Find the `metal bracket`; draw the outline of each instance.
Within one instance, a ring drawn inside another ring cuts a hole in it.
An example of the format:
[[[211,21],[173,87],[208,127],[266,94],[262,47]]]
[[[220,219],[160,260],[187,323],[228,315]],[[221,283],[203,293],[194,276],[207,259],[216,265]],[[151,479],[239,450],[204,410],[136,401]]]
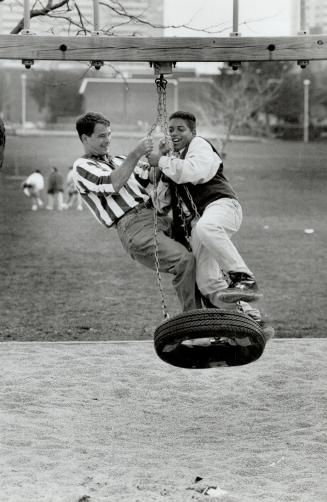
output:
[[[305,69],[309,64],[309,60],[300,60],[296,62],[298,63],[297,64],[303,69]]]
[[[34,60],[24,59],[23,58],[22,63],[25,67],[26,69],[30,69],[33,64],[34,64]]]
[[[93,66],[96,70],[100,70],[101,68],[104,64],[104,62],[100,60],[95,60],[91,61],[91,66]]]
[[[173,72],[172,67],[174,67],[175,69],[176,63],[177,62],[166,62],[162,61],[164,62],[150,62],[150,67],[153,67],[154,69],[154,73],[155,75],[172,74]]]
[[[241,66],[241,62],[237,61],[230,61],[228,64],[228,66],[232,68],[233,71],[237,71],[240,67]]]

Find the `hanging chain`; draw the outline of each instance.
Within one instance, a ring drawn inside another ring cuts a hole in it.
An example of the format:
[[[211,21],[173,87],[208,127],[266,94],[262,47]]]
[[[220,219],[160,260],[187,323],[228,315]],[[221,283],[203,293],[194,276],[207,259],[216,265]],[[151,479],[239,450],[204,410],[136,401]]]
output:
[[[166,98],[166,90],[167,82],[162,73],[155,81],[158,96],[157,115],[156,119],[149,131],[148,136],[152,134],[158,126],[164,134],[166,145],[168,142],[169,148],[169,153],[171,153],[173,149],[172,141],[171,140],[168,129],[167,107]],[[154,249],[155,265],[158,285],[161,297],[161,303],[163,315],[165,319],[169,318],[165,297],[162,285],[162,279],[160,271],[160,264],[158,250],[158,214],[156,206],[154,209]],[[154,198],[157,198],[157,177],[155,172],[154,177]]]
[[[149,131],[148,136],[151,136],[158,126],[164,135],[165,143],[169,148],[168,154],[171,155],[173,151],[173,144],[169,132],[167,110],[166,91],[167,81],[161,73],[159,77],[155,79],[156,88],[158,97],[157,112],[157,116]],[[161,297],[162,312],[165,319],[169,318],[165,297],[162,285],[162,279],[160,271],[160,264],[158,252],[158,213],[156,207],[154,209],[154,252],[157,281]],[[177,204],[184,233],[190,250],[191,248],[190,243],[189,220],[185,215],[183,208],[183,201],[178,191],[176,185],[175,187]],[[200,216],[198,210],[190,193],[188,187],[184,185],[185,192],[189,200],[194,214],[198,220]],[[157,198],[157,177],[155,172],[154,177],[154,197]]]
[[[162,73],[155,81],[158,98],[157,109],[157,114],[156,119],[152,125],[148,134],[150,137],[155,130],[159,126],[164,135],[166,144],[168,143],[170,154],[173,150],[173,146],[172,141],[169,134],[168,125],[167,107],[166,94],[167,81]]]
[[[193,214],[187,217],[184,210],[183,205],[184,204],[186,205],[181,196],[179,192],[178,188],[176,184],[174,184],[177,206],[178,207],[180,220],[183,228],[186,240],[188,244],[189,250],[191,250],[190,237],[190,222],[195,217],[197,221],[200,217],[198,209],[188,188],[184,183],[183,188],[184,189],[188,199],[189,199]]]

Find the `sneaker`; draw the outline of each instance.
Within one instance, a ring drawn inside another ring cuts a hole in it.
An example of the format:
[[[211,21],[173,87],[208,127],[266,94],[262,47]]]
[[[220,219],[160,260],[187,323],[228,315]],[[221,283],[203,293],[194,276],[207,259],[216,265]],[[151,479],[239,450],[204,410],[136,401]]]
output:
[[[228,287],[220,292],[218,296],[219,299],[227,303],[232,303],[237,302],[242,300],[247,301],[254,301],[258,299],[263,296],[258,291],[258,287],[254,277],[246,273],[242,272],[230,272],[229,275],[230,279],[230,283]]]
[[[237,303],[237,310],[242,313],[246,315],[252,319],[257,322],[261,321],[262,319],[261,313],[259,309],[255,308],[250,304],[246,302],[242,301],[238,302]]]
[[[33,211],[37,210],[38,208],[39,207],[35,204],[34,204],[31,209]]]

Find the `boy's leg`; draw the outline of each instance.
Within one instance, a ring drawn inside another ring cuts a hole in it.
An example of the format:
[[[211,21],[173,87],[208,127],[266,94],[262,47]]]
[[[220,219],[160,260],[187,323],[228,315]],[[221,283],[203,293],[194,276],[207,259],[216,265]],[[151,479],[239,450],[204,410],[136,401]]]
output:
[[[225,272],[229,274],[231,281],[231,285],[220,293],[220,299],[226,302],[233,302],[241,300],[245,300],[252,301],[260,296],[257,291],[257,285],[253,274],[230,239],[233,234],[239,230],[242,220],[242,210],[240,204],[234,199],[223,198],[211,203],[205,210],[202,216],[194,226],[192,232],[207,249],[217,260]]]
[[[224,271],[245,272],[251,274],[252,273],[235,247],[230,238],[233,234],[239,230],[242,220],[242,212],[240,204],[234,199],[223,198],[216,201],[207,206],[203,214],[193,228],[192,235],[194,232],[199,240],[217,260]]]
[[[64,192],[61,191],[57,192],[57,199],[58,209],[59,211],[63,210],[63,193]]]
[[[38,209],[38,205],[37,198],[34,192],[32,194],[31,192],[32,205],[31,209],[34,211]]]
[[[188,252],[186,248],[169,237],[171,231],[170,222],[167,218],[158,217],[157,239],[159,266],[160,272],[174,274],[173,285],[184,311],[197,308],[195,293],[195,259],[192,253]],[[153,211],[148,209],[143,209],[140,212],[125,216],[117,225],[117,231],[122,244],[124,248],[131,257],[146,267],[156,270],[155,259],[153,215]]]
[[[200,292],[206,298],[215,306],[218,308],[225,308],[225,306],[218,297],[219,292],[227,288],[227,283],[218,262],[208,250],[200,241],[196,233],[193,232],[191,238],[191,244],[192,250],[196,263],[196,282]]]
[[[46,208],[48,210],[53,210],[54,206],[54,195],[52,193],[48,193],[48,202]]]

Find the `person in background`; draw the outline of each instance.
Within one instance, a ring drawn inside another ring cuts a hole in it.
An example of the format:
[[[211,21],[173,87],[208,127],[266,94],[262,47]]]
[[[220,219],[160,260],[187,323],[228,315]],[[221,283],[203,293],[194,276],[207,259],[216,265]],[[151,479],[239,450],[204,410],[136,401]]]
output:
[[[76,187],[74,182],[73,175],[73,166],[71,166],[68,171],[66,179],[66,185],[67,199],[63,206],[65,210],[73,207],[75,203],[76,205],[77,210],[81,210],[83,209],[81,196]]]
[[[62,175],[58,171],[57,167],[54,166],[48,180],[48,187],[47,191],[48,195],[48,203],[46,209],[49,210],[54,210],[55,200],[57,203],[57,209],[62,211],[63,207],[63,193],[64,189],[63,184],[64,186]]]
[[[32,174],[28,176],[22,184],[22,186],[24,193],[27,197],[31,198],[32,202],[32,207],[30,208],[34,211],[44,206],[43,205],[43,201],[41,197],[41,193],[44,188],[44,180],[43,176],[40,171],[41,170],[36,169]]]

